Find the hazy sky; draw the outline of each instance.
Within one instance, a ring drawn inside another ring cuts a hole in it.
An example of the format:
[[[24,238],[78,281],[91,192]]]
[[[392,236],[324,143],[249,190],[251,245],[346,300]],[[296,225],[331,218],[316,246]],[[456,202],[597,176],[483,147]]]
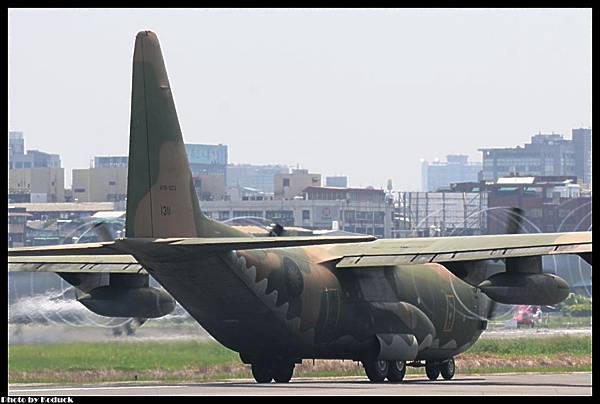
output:
[[[397,190],[418,190],[420,186],[420,157],[428,160],[454,153],[468,154],[472,160],[481,161],[480,147],[510,147],[527,142],[537,131],[563,133],[570,139],[572,127],[591,127],[591,9],[511,10],[212,10],[183,9],[167,10],[33,10],[9,9],[9,130],[24,131],[26,147],[60,154],[66,175],[65,186],[71,187],[71,168],[86,168],[94,155],[127,155],[128,149],[132,53],[136,33],[147,28],[156,32],[160,40],[185,142],[229,145],[229,162],[261,164],[274,163],[297,165],[325,175],[348,175],[351,185],[384,187],[389,177]]]

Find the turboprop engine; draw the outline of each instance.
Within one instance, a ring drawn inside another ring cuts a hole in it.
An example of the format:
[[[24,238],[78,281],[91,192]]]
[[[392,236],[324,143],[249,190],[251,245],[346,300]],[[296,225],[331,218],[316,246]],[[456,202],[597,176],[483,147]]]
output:
[[[175,307],[175,300],[168,294],[164,291],[153,287],[143,287],[133,288],[110,285],[96,288],[79,298],[78,301],[91,311],[100,315],[110,317],[158,318],[166,315],[174,311]]]
[[[562,302],[569,295],[570,289],[566,281],[556,275],[543,273],[514,273],[504,272],[496,274],[479,284],[479,288],[492,299],[500,303],[509,304],[552,305]]]

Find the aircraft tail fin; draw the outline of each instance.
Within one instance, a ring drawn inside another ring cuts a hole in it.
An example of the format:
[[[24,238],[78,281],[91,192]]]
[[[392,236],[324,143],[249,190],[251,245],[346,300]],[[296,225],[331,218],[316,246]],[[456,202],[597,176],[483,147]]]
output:
[[[209,219],[201,212],[196,194],[178,119],[159,42],[156,34],[150,31],[142,31],[137,34],[133,60],[129,157],[126,226],[126,238],[207,237],[239,237],[245,234],[228,226]]]

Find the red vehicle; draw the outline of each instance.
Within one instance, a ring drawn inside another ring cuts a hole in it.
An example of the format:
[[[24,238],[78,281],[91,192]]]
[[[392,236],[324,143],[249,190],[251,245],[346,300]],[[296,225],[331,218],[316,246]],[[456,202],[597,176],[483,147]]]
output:
[[[525,305],[518,305],[515,311],[515,316],[512,318],[516,321],[518,329],[522,326],[528,326],[532,328],[535,327],[535,323],[541,320],[541,306]]]

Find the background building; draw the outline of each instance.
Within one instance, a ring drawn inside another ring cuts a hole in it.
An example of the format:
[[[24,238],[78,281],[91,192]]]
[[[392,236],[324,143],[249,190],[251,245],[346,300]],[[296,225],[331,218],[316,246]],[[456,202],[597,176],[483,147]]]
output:
[[[228,188],[234,187],[249,188],[259,191],[266,194],[274,194],[274,183],[275,175],[280,174],[289,174],[289,167],[278,165],[262,165],[240,164],[235,165],[229,164],[226,169],[226,180]]]
[[[293,169],[291,173],[280,173],[275,175],[274,182],[274,195],[275,199],[292,199],[297,196],[308,187],[313,186],[321,187],[321,174],[309,173],[307,169]]]
[[[23,132],[13,131],[9,131],[9,169],[34,168],[60,168],[61,166],[60,156],[57,154],[52,154],[43,152],[36,150],[28,150],[25,154],[25,148]]]
[[[591,129],[581,128],[572,130],[572,138],[575,156],[575,174],[583,185],[587,188],[590,188],[592,183],[592,134]]]
[[[436,161],[431,163],[427,161],[422,161],[421,165],[422,191],[435,191],[449,187],[451,183],[471,181],[477,181],[482,165],[478,162],[469,162],[467,155],[446,155],[447,162],[440,162]]]
[[[483,164],[482,179],[488,181],[495,181],[499,178],[513,175],[528,176],[571,176],[576,175],[575,151],[574,142],[564,138],[559,134],[539,134],[532,136],[530,143],[514,148],[487,148],[479,149],[483,154]],[[582,149],[580,153],[585,153]]]
[[[30,202],[34,203],[53,202],[64,202],[64,168],[48,168],[31,168],[13,169],[9,170],[9,202]]]
[[[127,156],[96,156],[94,159],[94,166],[88,169],[72,169],[72,197],[73,201],[82,202],[109,202],[124,201],[126,198],[127,188],[128,160]]]
[[[392,236],[392,215],[393,205],[382,201],[365,201],[341,199],[334,199],[326,193],[315,192],[312,198],[326,198],[324,199],[314,199],[264,200],[212,201],[202,202],[201,208],[206,215],[220,221],[230,221],[236,218],[259,218],[278,223],[286,228],[291,226],[314,230],[340,230],[353,233],[374,235],[381,238]]]
[[[73,201],[84,202],[108,202],[125,201],[127,192],[127,183],[128,167],[95,167],[87,169],[72,169],[72,193]]]
[[[9,207],[8,212],[8,248],[17,247],[21,247],[25,245],[25,233],[26,225],[27,221],[31,218],[31,214],[26,212],[26,208],[22,207]]]
[[[226,194],[226,178],[227,172],[228,150],[226,145],[185,144],[186,151],[190,167],[194,181],[194,185],[197,194],[200,200],[216,200],[223,199]]]
[[[86,169],[73,169],[72,200],[91,202],[112,201],[120,201],[125,200],[127,191],[128,156],[95,156],[93,167]],[[221,145],[185,144],[185,146],[197,196],[201,200],[213,200],[224,199],[226,192],[227,146]]]
[[[46,153],[36,150],[27,150],[26,154],[23,132],[9,131],[9,182],[8,199],[12,202],[64,202],[64,170],[61,166],[59,155]]]
[[[487,228],[487,215],[486,211],[488,206],[487,193],[477,190],[471,192],[399,192],[399,199],[394,218],[394,237],[420,237],[474,235],[486,234]]]

